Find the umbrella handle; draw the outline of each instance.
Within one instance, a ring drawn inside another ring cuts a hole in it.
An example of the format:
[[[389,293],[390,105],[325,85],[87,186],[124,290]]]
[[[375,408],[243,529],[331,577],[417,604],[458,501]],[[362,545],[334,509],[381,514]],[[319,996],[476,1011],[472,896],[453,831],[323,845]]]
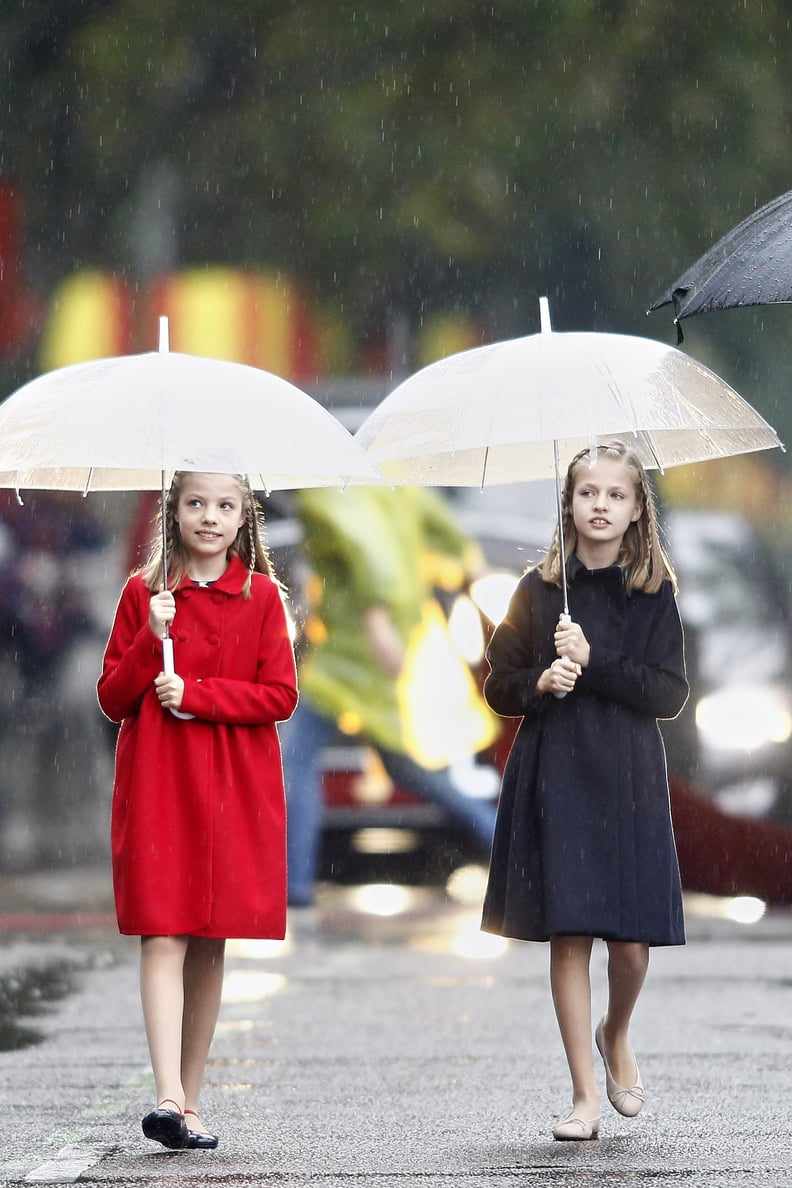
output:
[[[162,638],[163,658],[163,672],[167,675],[175,675],[173,641],[172,636],[168,635]],[[193,718],[194,714],[180,712],[172,708],[170,711],[172,715],[180,719],[187,720]]]
[[[559,657],[567,667],[574,667],[574,662],[567,656]],[[571,622],[571,616],[565,611],[560,617],[560,621],[567,623]],[[553,695],[558,699],[562,699],[567,696],[567,692],[557,692]]]

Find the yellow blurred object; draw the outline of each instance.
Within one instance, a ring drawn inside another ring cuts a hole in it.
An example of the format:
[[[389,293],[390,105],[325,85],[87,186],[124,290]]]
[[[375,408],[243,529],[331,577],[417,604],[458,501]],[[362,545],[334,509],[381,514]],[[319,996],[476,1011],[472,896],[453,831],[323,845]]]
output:
[[[328,637],[327,629],[323,621],[317,616],[311,616],[304,622],[304,635],[307,641],[313,645],[317,645],[325,643]]]
[[[208,270],[191,270],[173,276],[168,283],[171,346],[173,350],[221,359],[243,358],[247,354],[242,341],[247,323],[246,312],[251,296],[250,280],[242,273],[212,269]]]
[[[752,454],[711,460],[705,463],[675,467],[665,472],[656,482],[665,503],[671,506],[712,508],[722,511],[735,511],[764,526],[771,522],[788,525],[792,485],[789,478],[761,457]]]
[[[469,668],[453,646],[442,610],[435,600],[425,603],[421,620],[409,638],[405,663],[397,683],[405,749],[412,758],[429,769],[439,769],[479,751],[492,744],[498,735],[499,724],[480,694]]]
[[[344,711],[337,717],[337,724],[340,731],[345,734],[350,735],[355,735],[361,733],[362,723],[359,715],[353,711]]]
[[[286,378],[295,378],[303,372],[312,349],[300,293],[293,281],[284,275],[215,267],[185,270],[160,279],[150,295],[150,300],[169,316],[171,349],[190,354],[238,361],[259,367]]]
[[[84,270],[64,280],[58,287],[53,298],[41,342],[41,369],[45,372],[77,363],[113,356],[130,351],[127,339],[130,330],[131,306],[124,282],[111,274]]]
[[[326,342],[322,343],[317,320],[297,282],[284,273],[217,267],[189,269],[161,276],[140,289],[113,273],[90,270],[79,271],[59,284],[51,302],[41,344],[41,370],[50,371],[74,363],[155,350],[157,320],[160,315],[168,315],[171,351],[249,364],[298,383],[315,377],[323,370],[322,351],[328,359],[333,332],[329,322],[324,329]]]
[[[461,314],[448,312],[430,315],[425,320],[418,334],[417,351],[418,366],[422,367],[455,353],[480,346],[483,342],[479,326],[468,317]]]
[[[418,558],[421,578],[427,587],[435,586],[446,591],[455,591],[461,588],[464,583],[466,575],[466,570],[462,560],[444,553],[432,550],[427,550]]]

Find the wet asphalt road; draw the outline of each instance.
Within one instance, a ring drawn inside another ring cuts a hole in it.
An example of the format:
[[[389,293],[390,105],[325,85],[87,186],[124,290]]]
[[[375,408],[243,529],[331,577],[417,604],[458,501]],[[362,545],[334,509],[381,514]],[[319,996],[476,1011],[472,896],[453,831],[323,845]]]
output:
[[[48,921],[41,903],[25,918],[19,911],[0,934],[0,973],[6,990],[20,970],[39,971],[44,995],[41,1012],[18,1020],[44,1037],[40,1043],[0,1053],[0,1184],[203,1185],[321,1185],[360,1188],[613,1185],[792,1185],[792,915],[784,912],[748,926],[690,911],[688,947],[656,951],[632,1033],[647,1089],[647,1106],[637,1120],[624,1120],[605,1103],[599,1142],[554,1144],[549,1128],[568,1106],[568,1084],[548,992],[546,946],[479,944],[477,908],[448,902],[436,891],[377,896],[333,889],[323,895],[318,908],[293,914],[289,937],[282,945],[230,945],[224,1006],[208,1072],[203,1117],[222,1138],[218,1152],[168,1153],[143,1139],[139,1118],[153,1103],[137,990],[137,941],[118,937],[99,913],[75,920],[67,892],[54,892]],[[595,1005],[604,1006],[605,949],[599,946],[592,965]],[[47,974],[73,967],[73,990],[60,984],[47,1002]]]

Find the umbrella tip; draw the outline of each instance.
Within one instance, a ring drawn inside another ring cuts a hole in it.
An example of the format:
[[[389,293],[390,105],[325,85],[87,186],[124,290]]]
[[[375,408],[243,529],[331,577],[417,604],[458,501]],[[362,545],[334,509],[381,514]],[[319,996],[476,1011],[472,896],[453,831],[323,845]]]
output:
[[[542,333],[550,333],[552,329],[550,314],[549,302],[548,297],[544,296],[539,298],[540,314],[540,324]]]
[[[159,353],[169,353],[169,320],[167,316],[159,316]]]

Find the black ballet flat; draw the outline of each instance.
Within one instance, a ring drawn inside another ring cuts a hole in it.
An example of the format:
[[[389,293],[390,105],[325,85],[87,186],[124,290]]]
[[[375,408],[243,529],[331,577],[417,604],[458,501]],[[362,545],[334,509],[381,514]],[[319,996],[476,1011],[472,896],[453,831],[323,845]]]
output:
[[[188,1131],[188,1137],[185,1145],[185,1149],[205,1150],[212,1150],[217,1148],[219,1144],[219,1138],[210,1134]]]
[[[212,1150],[217,1148],[219,1143],[218,1137],[207,1133],[202,1132],[192,1131],[188,1127],[187,1134],[186,1149],[195,1150]],[[196,1111],[187,1109],[184,1114],[191,1114],[198,1119]]]
[[[184,1117],[181,1113],[161,1108],[157,1108],[144,1116],[141,1123],[143,1132],[147,1138],[158,1142],[168,1149],[177,1150],[185,1149],[188,1145],[188,1140],[190,1136]]]

